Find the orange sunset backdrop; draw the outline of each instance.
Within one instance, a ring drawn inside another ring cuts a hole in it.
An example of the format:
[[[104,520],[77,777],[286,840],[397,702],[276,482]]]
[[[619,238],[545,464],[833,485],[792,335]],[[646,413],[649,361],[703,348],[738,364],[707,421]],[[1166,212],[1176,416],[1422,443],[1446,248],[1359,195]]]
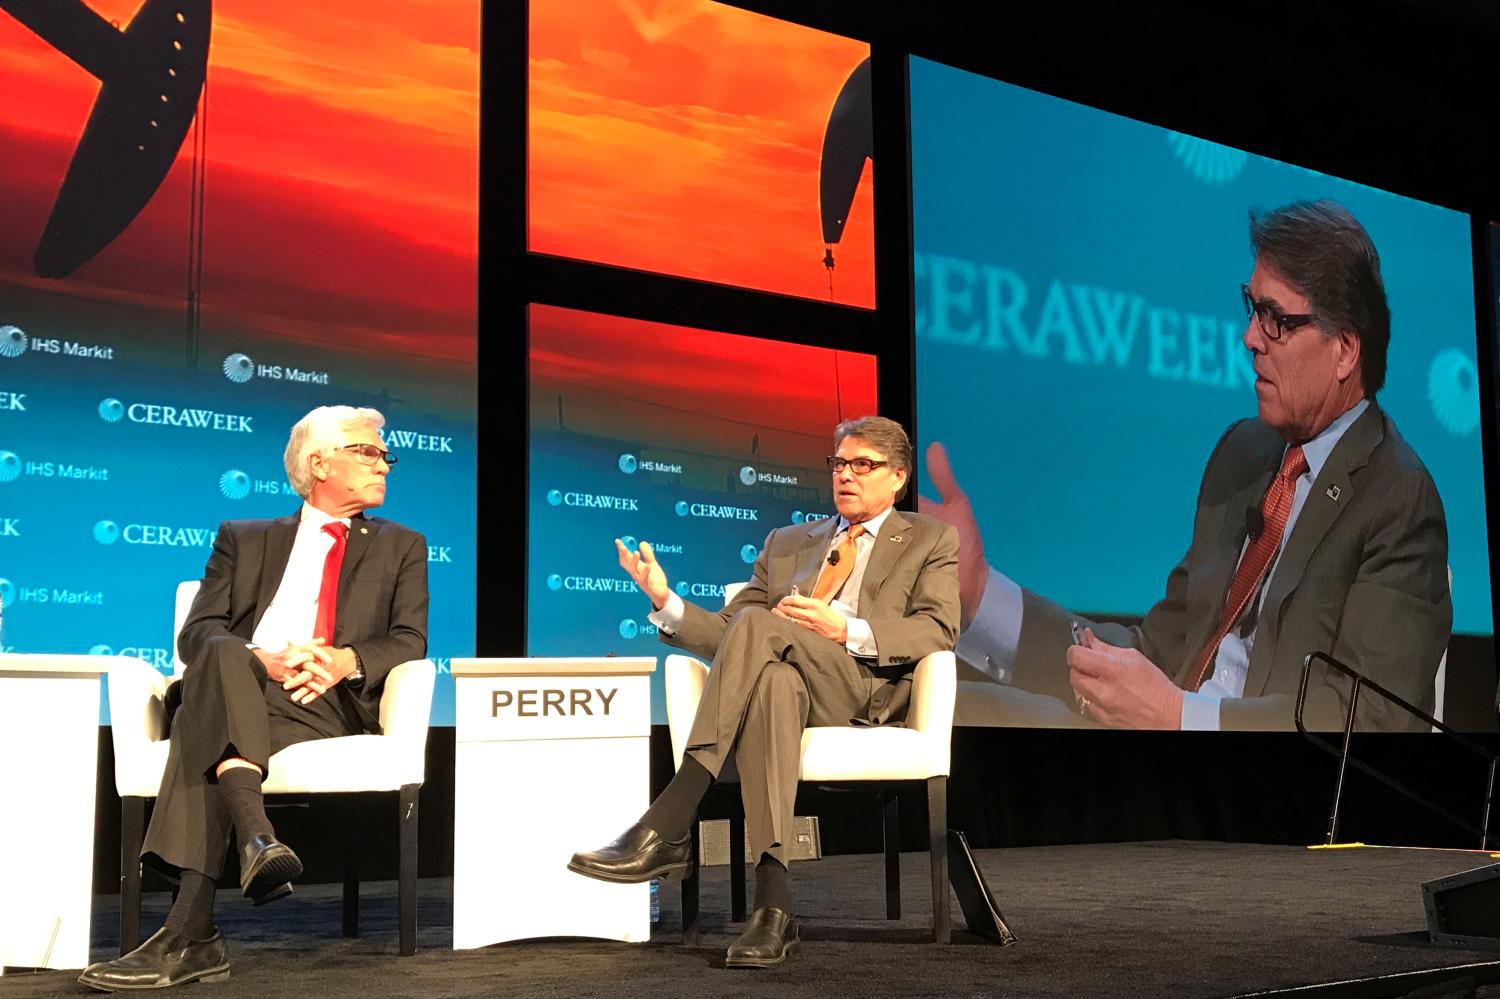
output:
[[[361,0],[217,0],[214,9],[207,87],[208,112],[198,114],[207,144],[202,319],[204,342],[245,342],[246,334],[335,351],[374,354],[398,350],[437,362],[471,362],[475,352],[477,241],[479,0],[408,0],[375,8]],[[58,294],[94,303],[61,310],[78,319],[71,335],[100,331],[125,315],[142,330],[182,328],[185,300],[192,135],[157,194],[120,238],[66,279],[37,278],[30,259],[98,89],[98,81],[1,11],[0,40],[6,100],[0,107],[0,219],[0,321],[15,321],[44,302],[56,315]],[[138,0],[89,0],[94,11],[124,26],[139,7]]]
[[[529,135],[529,248],[540,252],[813,298],[830,299],[819,212],[819,162],[828,115],[849,73],[870,54],[867,44],[704,0],[577,0],[530,4]],[[832,301],[868,307],[874,306],[872,169],[867,163],[840,243],[836,245]]]

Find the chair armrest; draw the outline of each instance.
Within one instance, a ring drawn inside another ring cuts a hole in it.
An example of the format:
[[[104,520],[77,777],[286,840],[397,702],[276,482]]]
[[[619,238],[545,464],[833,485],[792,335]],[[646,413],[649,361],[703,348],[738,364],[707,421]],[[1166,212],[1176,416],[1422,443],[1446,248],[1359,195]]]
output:
[[[106,682],[115,759],[116,788],[122,796],[153,794],[160,783],[163,754],[158,744],[167,737],[165,694],[170,679],[149,664],[137,658],[118,656],[108,658]]]
[[[428,659],[404,662],[391,669],[385,679],[380,706],[380,722],[383,736],[400,739],[409,739],[419,742],[425,752],[436,671],[435,665]]]
[[[687,741],[708,674],[708,666],[693,657],[680,654],[667,655],[664,666],[664,683],[666,708],[674,758],[674,770],[680,768]]]
[[[914,730],[941,736],[951,735],[956,693],[956,661],[953,651],[940,651],[925,656],[913,671],[911,699],[905,726]]]

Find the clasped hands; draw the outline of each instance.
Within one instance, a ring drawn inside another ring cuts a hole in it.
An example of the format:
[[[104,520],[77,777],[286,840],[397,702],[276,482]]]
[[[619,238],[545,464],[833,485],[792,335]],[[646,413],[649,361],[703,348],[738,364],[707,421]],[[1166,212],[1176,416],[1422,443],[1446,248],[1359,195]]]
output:
[[[841,644],[848,639],[847,618],[824,601],[794,593],[785,597],[772,608],[773,614]],[[634,553],[620,539],[616,539],[617,555],[621,566],[635,583],[648,597],[656,610],[661,610],[669,599],[670,591],[665,573],[656,558],[649,542],[642,541]]]
[[[1100,640],[1089,627],[1083,630],[1083,643],[1069,646],[1067,653],[1071,684],[1084,714],[1109,727],[1143,729],[1180,729],[1184,692],[1139,650],[1111,645]]]
[[[292,691],[290,698],[294,703],[309,705],[356,670],[357,660],[352,649],[329,647],[323,639],[315,638],[307,642],[291,644],[279,652],[271,653],[263,649],[253,650],[266,669],[268,678],[281,684],[285,690]]]

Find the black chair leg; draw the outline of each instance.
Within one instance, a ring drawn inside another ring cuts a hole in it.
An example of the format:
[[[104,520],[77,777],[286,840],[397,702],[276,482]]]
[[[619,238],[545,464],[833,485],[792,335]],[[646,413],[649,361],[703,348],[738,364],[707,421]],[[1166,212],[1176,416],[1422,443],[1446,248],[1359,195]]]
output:
[[[882,804],[885,870],[886,913],[887,919],[896,920],[901,918],[900,885],[900,855],[899,798],[895,788],[881,791]]]
[[[951,942],[951,924],[947,840],[947,776],[927,778],[929,838],[933,905],[933,932],[935,943],[944,944]]]
[[[120,873],[120,954],[127,954],[139,945],[142,889],[142,871],[140,858],[145,826],[145,798],[132,796],[121,798]]]
[[[344,858],[342,912],[342,935],[346,938],[358,937],[359,909],[359,834],[360,802],[356,795],[346,795],[344,799]]]
[[[729,857],[731,880],[731,900],[732,920],[743,922],[746,918],[746,861],[745,820],[743,814],[734,814],[729,821]],[[758,856],[754,861],[759,862]]]
[[[683,945],[688,946],[696,946],[699,939],[699,876],[701,864],[701,848],[699,832],[699,822],[696,817],[691,825],[693,873],[682,880],[680,892],[681,898]]]
[[[399,955],[410,956],[416,952],[419,803],[420,784],[411,784],[402,786],[399,795],[398,827],[399,831]]]

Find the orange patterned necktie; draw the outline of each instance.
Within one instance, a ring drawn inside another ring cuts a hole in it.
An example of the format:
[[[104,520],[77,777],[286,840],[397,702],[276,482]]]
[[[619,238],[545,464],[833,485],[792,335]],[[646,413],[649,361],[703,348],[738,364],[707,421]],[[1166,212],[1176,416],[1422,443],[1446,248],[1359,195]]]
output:
[[[1278,475],[1273,479],[1261,504],[1262,528],[1260,534],[1249,545],[1235,573],[1218,627],[1195,661],[1184,688],[1191,693],[1197,691],[1210,674],[1220,643],[1243,614],[1281,542],[1295,494],[1295,481],[1309,468],[1301,448],[1294,446],[1287,451]]]
[[[855,542],[865,531],[863,524],[853,524],[848,529],[845,539],[833,553],[835,557],[825,561],[812,594],[813,598],[827,602],[840,590],[852,572],[855,565],[857,554]]]

